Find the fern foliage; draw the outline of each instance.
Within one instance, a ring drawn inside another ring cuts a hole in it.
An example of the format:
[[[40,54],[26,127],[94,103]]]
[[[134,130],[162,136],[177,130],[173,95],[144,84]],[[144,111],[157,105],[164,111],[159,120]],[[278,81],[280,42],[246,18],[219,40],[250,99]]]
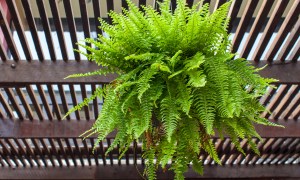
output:
[[[99,35],[97,39],[85,39],[91,46],[81,44],[89,53],[84,53],[90,61],[97,63],[101,68],[97,71],[84,74],[76,74],[69,77],[82,77],[90,75],[105,75],[112,72],[116,72],[120,75],[111,83],[96,91],[94,95],[72,109],[67,115],[85,105],[90,101],[98,96],[105,97],[103,107],[94,125],[83,136],[97,135],[99,141],[103,140],[110,132],[117,130],[116,138],[108,151],[119,145],[123,155],[133,141],[142,141],[146,167],[145,174],[149,179],[156,179],[155,170],[161,166],[165,168],[172,161],[171,168],[176,174],[175,179],[184,179],[183,173],[188,169],[188,164],[192,163],[195,171],[199,173],[203,173],[203,164],[199,158],[202,151],[206,151],[216,163],[221,163],[211,138],[217,130],[221,137],[225,135],[230,137],[239,151],[244,152],[239,143],[239,138],[247,138],[254,151],[258,153],[255,143],[251,141],[252,137],[261,138],[254,129],[254,124],[276,125],[260,117],[260,113],[266,109],[256,100],[265,93],[266,87],[275,80],[263,78],[257,74],[258,70],[251,66],[243,59],[232,59],[236,55],[231,53],[227,30],[229,20],[227,16],[231,3],[227,2],[214,12],[210,14],[208,4],[199,3],[190,8],[186,7],[185,0],[177,0],[177,7],[173,13],[170,9],[170,0],[166,0],[160,3],[160,13],[151,7],[143,7],[143,12],[129,0],[127,0],[129,10],[124,9],[122,15],[114,12],[109,13],[112,19],[111,25],[100,19],[101,28],[106,35]],[[246,89],[252,87],[251,92]]]

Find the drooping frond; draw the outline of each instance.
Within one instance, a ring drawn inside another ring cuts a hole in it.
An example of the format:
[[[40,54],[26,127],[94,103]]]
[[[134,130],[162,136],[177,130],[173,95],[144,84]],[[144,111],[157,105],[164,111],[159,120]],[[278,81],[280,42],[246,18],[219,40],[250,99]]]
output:
[[[98,99],[102,99],[103,95],[103,89],[100,87],[98,87],[94,93],[93,91],[93,95],[89,97],[84,99],[83,102],[80,103],[70,109],[69,110],[62,119],[64,119],[69,115],[74,112],[80,110],[85,106],[88,106],[91,101],[98,97],[100,98]]]
[[[201,88],[203,89],[196,90],[194,93],[194,103],[193,101],[194,107],[198,115],[201,122],[205,128],[207,133],[210,134],[214,134],[213,129],[216,113],[216,105],[217,107],[216,100],[216,94],[208,88]]]
[[[119,70],[115,69],[102,68],[97,70],[96,71],[84,73],[73,74],[66,77],[63,79],[72,78],[86,77],[89,76],[102,75],[106,75],[110,73],[122,73],[117,71]]]
[[[230,106],[229,85],[229,70],[228,72],[227,67],[224,63],[225,58],[222,56],[216,56],[210,59],[209,59],[204,62],[204,67],[207,74],[207,80],[214,89],[218,98],[217,101],[217,109],[222,117],[227,117],[227,116],[231,117],[233,116],[232,112],[229,108]]]
[[[159,153],[160,156],[158,156],[158,161],[162,163],[161,164],[162,168],[165,168],[166,166],[173,157],[175,152],[176,152],[176,143],[175,139],[173,139],[170,141],[169,141],[165,138],[160,142],[158,151],[162,153]]]
[[[220,164],[221,164],[221,162],[216,151],[213,141],[211,139],[207,139],[208,140],[204,140],[201,145],[201,146],[210,156],[215,162],[215,163]],[[204,133],[200,132],[201,136],[202,139],[206,139],[207,138],[207,135]]]
[[[203,167],[204,169],[203,164],[201,160],[199,160],[196,159],[192,161],[192,167],[194,171],[201,175],[203,175]]]
[[[151,180],[156,179],[156,170],[154,161],[155,159],[155,149],[153,148],[148,149],[143,155],[143,158],[146,159],[146,163],[145,161],[146,167],[144,171],[145,175]]]
[[[141,73],[140,77],[138,81],[138,100],[139,98],[140,102],[142,102],[141,100],[143,95],[150,87],[150,83],[151,79],[153,79],[155,74],[157,74],[157,70],[153,68],[149,68],[147,69],[142,72]]]
[[[174,103],[174,99],[173,99],[169,96],[168,96],[163,99],[162,99],[160,108],[161,118],[162,118],[161,120],[164,126],[165,131],[168,141],[171,141],[171,138],[173,134],[176,129],[179,118],[180,120],[180,115],[178,110],[175,104]]]

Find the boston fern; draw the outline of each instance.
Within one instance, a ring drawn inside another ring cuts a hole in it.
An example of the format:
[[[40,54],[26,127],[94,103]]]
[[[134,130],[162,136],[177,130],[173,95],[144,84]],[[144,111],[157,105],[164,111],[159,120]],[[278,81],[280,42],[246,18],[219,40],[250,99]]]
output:
[[[251,148],[258,154],[256,144],[252,141],[253,137],[260,138],[255,129],[253,124],[276,125],[259,116],[266,109],[256,100],[265,93],[267,86],[275,80],[260,77],[257,73],[258,69],[251,66],[243,59],[234,59],[235,54],[230,53],[230,43],[227,31],[229,20],[227,16],[230,2],[224,4],[211,15],[208,3],[199,8],[202,1],[191,8],[187,7],[184,0],[177,0],[177,7],[173,13],[170,9],[170,0],[166,0],[159,4],[159,12],[150,7],[143,7],[143,12],[129,0],[127,0],[129,10],[123,9],[122,15],[115,12],[109,12],[112,22],[112,26],[100,18],[101,28],[105,35],[99,35],[98,39],[86,39],[85,42],[92,46],[81,45],[88,53],[82,52],[87,58],[102,67],[98,70],[84,74],[76,74],[68,77],[80,77],[94,75],[105,75],[109,73],[119,73],[118,77],[109,84],[97,89],[92,96],[70,110],[67,115],[81,108],[97,97],[106,98],[99,116],[91,129],[84,133],[84,138],[97,134],[99,144],[109,133],[116,130],[116,137],[106,153],[119,145],[122,156],[131,145],[133,141],[143,141],[143,157],[146,165],[145,174],[149,179],[156,179],[156,168],[169,168],[174,171],[176,179],[184,179],[183,173],[189,169],[187,165],[191,163],[194,170],[201,174],[203,170],[200,153],[206,152],[213,158],[214,162],[220,164],[220,160],[211,139],[215,132],[221,137],[229,136],[238,150],[244,153],[240,145],[240,138],[246,138]]]

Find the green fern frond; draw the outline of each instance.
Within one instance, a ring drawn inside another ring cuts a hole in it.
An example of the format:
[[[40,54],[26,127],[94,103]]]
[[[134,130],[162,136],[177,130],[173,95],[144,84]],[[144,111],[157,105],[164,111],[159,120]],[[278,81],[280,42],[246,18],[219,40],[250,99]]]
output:
[[[144,132],[151,128],[150,127],[152,123],[151,122],[153,107],[153,102],[151,100],[151,96],[143,96],[142,100],[141,98],[142,103],[140,105],[141,116],[138,118],[143,121],[144,126],[142,127],[140,127],[138,128]],[[139,137],[138,135],[137,138]]]
[[[170,6],[171,0],[166,0],[162,2],[157,2],[159,1],[155,2],[158,3],[160,8],[159,7],[161,14],[161,16],[165,19],[169,21],[171,20],[172,16],[171,9],[170,11]]]
[[[204,66],[205,70],[207,73],[207,81],[211,83],[211,86],[214,86],[218,97],[218,101],[217,106],[216,106],[222,117],[233,117],[232,111],[228,108],[232,106],[228,105],[232,102],[230,102],[229,93],[229,80],[228,82],[229,76],[228,78],[229,73],[227,69],[225,64],[223,62],[225,58],[226,57],[220,56],[216,56],[216,57],[209,59],[208,59],[204,62]]]
[[[133,54],[132,54],[128,56],[125,57],[125,60],[129,60],[142,61],[150,61],[154,60],[155,57],[155,59],[160,56],[162,55],[158,53],[144,53],[142,54],[137,54],[139,55]]]
[[[238,79],[232,73],[231,78],[228,79],[229,83],[229,90],[230,88],[228,100],[231,103],[228,103],[228,107],[229,113],[234,115],[238,117],[239,117],[242,111],[244,99],[245,99],[245,94],[243,88],[240,84]]]
[[[259,124],[270,126],[274,126],[284,128],[284,126],[277,124],[268,120],[264,118],[262,118],[256,117],[258,118],[254,118],[252,119],[251,117],[251,120],[256,123]]]
[[[144,171],[144,175],[145,173],[149,179],[149,180],[153,180],[156,179],[156,170],[154,162],[155,158],[155,151],[151,146],[151,148],[144,152],[143,154],[143,158],[147,160],[145,161],[146,167]]]
[[[139,77],[138,84],[138,98],[142,103],[141,99],[143,95],[150,87],[151,78],[152,80],[157,73],[158,73],[156,69],[154,68],[149,68],[141,72],[140,79]]]
[[[117,123],[119,123],[123,113],[122,112],[120,107],[121,105],[119,101],[118,102],[118,98],[112,89],[112,87],[108,85],[105,89],[104,93],[105,101],[104,101],[102,109],[97,119],[92,127],[93,131],[97,132],[98,136],[96,144],[97,143],[98,143],[104,139],[108,134],[114,130]]]
[[[83,73],[73,74],[66,77],[63,79],[72,78],[85,77],[89,76],[100,75],[106,75],[110,73],[119,73],[119,74],[122,72],[119,72],[115,69],[111,69],[103,68],[92,72]]]
[[[198,53],[200,52],[196,53],[197,54],[192,57],[192,58],[185,61],[185,68],[188,72],[189,71],[199,68],[201,64],[203,64],[205,60],[205,58],[202,53]]]
[[[206,80],[206,75],[204,75],[204,73],[200,70],[196,71],[198,70],[191,70],[187,72],[187,74],[189,77],[188,85],[198,88],[200,87],[204,87],[207,81]]]
[[[153,33],[153,36],[159,39],[159,38],[163,40],[163,39],[167,39],[167,33],[165,32],[168,32],[168,24],[167,20],[161,17],[157,11],[156,11],[151,7],[144,7],[145,12],[147,17],[147,20],[154,26],[150,26],[151,30],[151,33]],[[162,44],[159,45],[162,46]]]
[[[169,76],[168,75],[168,79],[170,79],[184,72],[184,70],[180,70],[176,72],[175,72]]]
[[[212,91],[210,92],[208,88],[203,88],[200,90],[198,90],[194,92],[194,100],[193,105],[198,115],[208,134],[214,134],[213,129],[215,118],[216,108],[216,97],[214,92]]]
[[[192,162],[192,166],[193,170],[201,175],[203,175],[203,167],[204,169],[203,164],[201,160],[196,160],[195,158]]]
[[[237,126],[238,124],[237,128],[239,129],[243,129],[244,133],[248,135],[248,136],[255,137],[261,140],[262,140],[260,136],[256,131],[254,126],[248,119],[244,118],[240,118],[237,122]]]
[[[175,107],[174,101],[170,96],[166,96],[161,102],[160,112],[161,114],[162,120],[164,127],[166,135],[168,141],[171,141],[171,138],[173,134],[176,129],[178,121],[180,117],[180,115],[178,111],[176,105]]]
[[[103,89],[100,87],[98,87],[94,93],[93,91],[93,95],[89,97],[84,99],[83,102],[80,103],[70,109],[69,110],[64,116],[62,119],[64,119],[72,113],[76,111],[81,110],[84,106],[88,106],[91,101],[98,97],[100,98],[98,99],[102,99],[103,95]]]
[[[127,136],[126,132],[126,128],[125,123],[122,124],[124,125],[119,127],[116,135],[112,143],[106,151],[105,154],[106,155],[119,145],[122,146],[124,146],[126,144],[128,136]]]
[[[177,85],[176,103],[180,105],[182,111],[186,113],[186,115],[189,115],[189,112],[192,105],[192,101],[191,88],[187,86],[187,85],[184,81],[184,79],[180,79],[178,77],[175,81],[175,82]]]
[[[253,141],[251,137],[248,137],[248,144],[249,144],[251,149],[258,155],[260,155],[260,151],[259,151],[257,146]]]
[[[182,54],[182,50],[178,50],[172,57],[170,60],[170,63],[173,69],[174,69],[174,68],[179,60],[180,60],[181,56],[179,55]]]
[[[123,113],[126,114],[129,110],[130,106],[133,106],[133,103],[137,103],[134,101],[135,97],[136,95],[137,97],[138,91],[136,90],[132,90],[131,92],[126,94],[126,95],[123,96],[121,108]]]
[[[191,154],[199,154],[200,152],[200,145],[201,139],[200,135],[198,131],[199,131],[199,122],[195,119],[189,118],[185,118],[186,123],[181,125],[182,133],[184,134],[183,138],[186,139],[188,146],[187,148]]]
[[[245,136],[243,131],[239,129],[235,128],[237,127],[232,126],[232,125],[228,120],[224,122],[226,122],[226,132],[230,137],[232,143],[234,144],[238,151],[245,155],[245,153],[240,144],[239,137],[243,137]]]
[[[176,142],[173,138],[173,140],[169,142],[165,137],[160,143],[159,148],[160,153],[161,157],[159,158],[158,159],[158,160],[161,164],[162,168],[165,168],[168,163],[173,157],[176,151]]]
[[[156,62],[155,64],[154,62],[151,66],[151,68],[155,70],[159,70],[163,72],[171,73],[171,71],[169,67],[165,63],[161,62]]]
[[[210,156],[216,163],[221,165],[221,162],[219,158],[214,145],[212,141],[213,140],[208,140],[210,141],[206,141],[202,146],[205,151],[208,152],[208,153]]]

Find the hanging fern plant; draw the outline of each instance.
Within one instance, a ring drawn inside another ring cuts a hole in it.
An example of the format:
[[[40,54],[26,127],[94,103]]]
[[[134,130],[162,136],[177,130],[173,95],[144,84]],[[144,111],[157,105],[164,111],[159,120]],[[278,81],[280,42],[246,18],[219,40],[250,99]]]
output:
[[[187,7],[184,0],[177,0],[177,7],[173,13],[170,9],[170,0],[166,0],[160,4],[160,13],[150,7],[143,7],[143,12],[129,0],[127,0],[129,10],[123,9],[123,14],[109,13],[113,23],[111,25],[100,19],[102,30],[107,36],[99,35],[98,40],[90,39],[84,40],[93,46],[92,47],[81,44],[89,53],[81,52],[90,60],[103,67],[96,71],[83,74],[76,74],[68,77],[80,77],[94,75],[105,75],[109,73],[119,73],[118,77],[109,84],[97,89],[92,96],[70,110],[66,116],[82,107],[98,96],[105,99],[100,115],[90,130],[82,135],[86,137],[97,134],[99,144],[110,132],[117,130],[117,134],[107,153],[119,144],[121,155],[125,153],[133,141],[143,141],[143,157],[146,165],[145,174],[150,179],[156,179],[156,169],[160,167],[165,168],[168,163],[172,162],[170,170],[174,170],[176,179],[184,179],[183,174],[191,162],[195,172],[203,173],[202,163],[199,157],[201,151],[207,152],[216,163],[220,164],[220,160],[210,137],[217,131],[219,136],[228,135],[238,150],[244,153],[239,142],[239,138],[247,138],[250,146],[255,152],[259,153],[252,139],[254,137],[260,138],[255,129],[253,124],[276,125],[259,116],[266,109],[256,100],[265,93],[267,86],[275,80],[260,77],[257,73],[258,70],[251,66],[243,59],[233,59],[234,55],[230,50],[230,43],[227,31],[229,20],[227,16],[230,2],[224,4],[211,15],[208,3],[199,8],[200,2],[191,8]]]

